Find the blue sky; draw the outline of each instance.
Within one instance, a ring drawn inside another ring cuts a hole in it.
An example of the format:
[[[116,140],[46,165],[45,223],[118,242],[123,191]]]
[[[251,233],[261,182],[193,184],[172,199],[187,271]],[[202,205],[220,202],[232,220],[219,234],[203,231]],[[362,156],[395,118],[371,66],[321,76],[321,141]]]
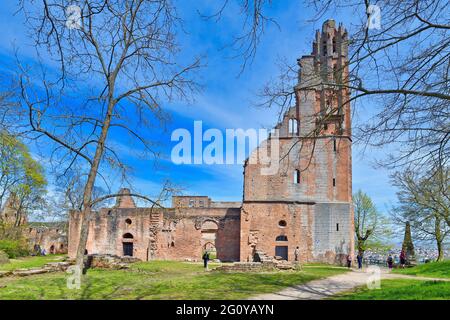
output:
[[[170,150],[176,143],[170,140],[171,132],[178,127],[192,130],[194,120],[202,120],[204,128],[217,128],[222,130],[228,128],[258,128],[273,126],[277,120],[277,110],[263,110],[254,107],[255,95],[266,82],[276,77],[278,72],[276,61],[281,57],[292,63],[301,56],[310,53],[315,30],[320,28],[322,22],[314,23],[308,21],[313,17],[313,13],[303,5],[301,1],[275,1],[268,13],[277,20],[280,28],[270,25],[263,37],[253,62],[239,75],[242,59],[230,57],[234,54],[229,48],[222,49],[241,29],[241,19],[234,10],[227,10],[219,23],[200,19],[197,12],[212,13],[214,9],[213,1],[200,0],[198,1],[176,1],[180,6],[178,11],[185,22],[186,34],[179,37],[183,52],[188,56],[200,54],[206,56],[206,65],[199,73],[199,78],[204,87],[192,103],[176,102],[164,105],[171,116],[171,121],[165,130],[156,129],[151,134],[152,138],[160,142],[163,158],[156,165],[152,159],[142,159],[138,156],[139,146],[118,135],[112,135],[111,139],[133,168],[131,179],[136,190],[150,195],[156,194],[162,181],[169,178],[184,188],[186,194],[207,195],[215,200],[238,201],[242,199],[243,169],[241,164],[231,165],[176,165],[170,162]],[[361,189],[371,196],[380,210],[384,210],[396,201],[395,190],[390,184],[387,170],[375,169],[372,165],[376,157],[383,157],[387,150],[367,150],[363,155],[361,146],[353,145],[353,191]],[[27,36],[23,18],[20,14],[13,16],[16,9],[12,0],[2,4],[3,9],[0,13],[0,68],[6,75],[14,67],[13,44],[18,48],[21,58],[31,61],[36,58],[34,50]],[[349,27],[352,22],[349,18],[354,19],[363,14],[343,11],[323,18],[333,18]],[[371,115],[370,106],[365,110],[356,110],[354,121],[363,121]]]

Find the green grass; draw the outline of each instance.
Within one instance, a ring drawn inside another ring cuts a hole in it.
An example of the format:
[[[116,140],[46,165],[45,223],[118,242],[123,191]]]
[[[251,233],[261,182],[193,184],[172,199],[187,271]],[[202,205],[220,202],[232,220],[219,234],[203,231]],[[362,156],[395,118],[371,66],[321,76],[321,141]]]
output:
[[[5,271],[11,271],[19,269],[26,269],[40,267],[44,266],[46,263],[58,261],[62,259],[65,255],[49,255],[45,256],[26,257],[14,259],[10,259],[9,263],[0,265],[0,270]]]
[[[136,263],[130,270],[89,270],[80,290],[68,289],[66,285],[67,274],[61,273],[52,273],[20,278],[0,278],[0,299],[172,299],[244,299],[256,294],[275,292],[289,286],[303,283],[316,279],[346,272],[345,268],[331,268],[327,266],[304,267],[303,271],[268,272],[262,273],[239,273],[205,272],[200,263],[189,263],[161,261]]]
[[[403,269],[395,269],[394,272],[402,274],[413,275],[426,277],[445,278],[450,278],[450,260],[440,262],[435,262],[419,265],[415,267]]]
[[[394,279],[392,280],[382,280],[381,283],[380,289],[370,290],[366,287],[361,287],[351,292],[349,292],[335,296],[333,299],[346,300],[450,300],[450,282],[438,281],[424,281],[412,279]]]

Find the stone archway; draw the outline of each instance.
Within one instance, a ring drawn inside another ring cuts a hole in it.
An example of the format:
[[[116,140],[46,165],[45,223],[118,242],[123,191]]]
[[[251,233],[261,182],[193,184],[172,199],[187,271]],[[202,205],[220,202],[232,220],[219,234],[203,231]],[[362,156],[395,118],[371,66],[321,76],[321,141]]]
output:
[[[134,237],[131,233],[127,233],[123,235],[122,243],[123,249],[123,256],[133,256],[134,250]]]
[[[219,228],[218,224],[215,221],[211,220],[207,220],[202,223],[201,227],[201,231],[202,237],[201,235],[202,250],[204,251],[208,251],[210,254],[210,258],[214,260],[217,256],[216,244],[217,232]]]

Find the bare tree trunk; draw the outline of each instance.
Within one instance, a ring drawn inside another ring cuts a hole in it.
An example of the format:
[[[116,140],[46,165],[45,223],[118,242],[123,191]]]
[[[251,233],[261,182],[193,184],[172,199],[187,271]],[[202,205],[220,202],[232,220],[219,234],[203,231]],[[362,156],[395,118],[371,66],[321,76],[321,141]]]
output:
[[[436,216],[435,221],[435,235],[438,253],[438,256],[436,261],[442,261],[444,258],[443,248],[442,244],[443,240],[443,236],[441,232],[441,220],[439,216]]]
[[[109,99],[109,103],[103,126],[94,157],[85,188],[83,198],[83,209],[81,215],[81,227],[76,259],[76,265],[85,272],[84,263],[84,257],[89,231],[89,227],[92,211],[92,194],[99,167],[104,151],[105,143],[110,125],[113,111],[115,104],[112,95],[113,86],[110,86]]]

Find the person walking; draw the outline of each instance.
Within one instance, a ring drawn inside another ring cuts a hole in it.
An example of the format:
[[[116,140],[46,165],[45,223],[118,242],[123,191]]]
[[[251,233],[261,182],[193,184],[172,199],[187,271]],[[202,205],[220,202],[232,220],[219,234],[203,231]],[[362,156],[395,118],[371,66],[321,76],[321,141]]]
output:
[[[295,262],[299,261],[299,259],[300,251],[298,245],[294,251],[294,261],[297,261]]]
[[[351,267],[352,259],[350,254],[348,254],[347,257],[347,266],[350,270]]]
[[[401,268],[405,268],[406,262],[406,255],[404,250],[402,249],[401,253],[400,254],[400,258],[399,256]]]
[[[208,270],[208,263],[210,258],[209,255],[208,251],[205,251],[202,257],[202,258],[204,262],[204,267],[207,272]]]
[[[360,253],[362,252],[358,253],[357,257],[358,269],[362,269],[363,259],[362,253]]]
[[[392,271],[393,265],[393,259],[391,254],[390,253],[387,259],[387,263],[390,271],[391,269]]]

